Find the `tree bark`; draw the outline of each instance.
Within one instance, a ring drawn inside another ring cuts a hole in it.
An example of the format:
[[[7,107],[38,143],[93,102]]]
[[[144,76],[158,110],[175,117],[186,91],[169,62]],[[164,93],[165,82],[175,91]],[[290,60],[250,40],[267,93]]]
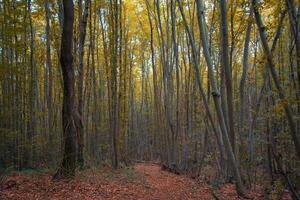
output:
[[[51,58],[51,47],[50,28],[50,12],[49,3],[50,2],[46,1],[44,6],[45,6],[46,27],[46,59],[45,88],[46,99],[48,111],[48,128],[49,134],[48,136],[51,144],[53,136],[52,130],[53,124],[53,108],[52,104],[53,84],[52,65]]]
[[[58,170],[54,176],[55,179],[72,177],[75,175],[76,161],[76,127],[75,122],[74,113],[76,109],[75,105],[74,92],[74,81],[73,58],[72,52],[73,34],[74,12],[74,6],[72,0],[63,0],[64,17],[63,24],[64,24],[63,29],[61,43],[61,55],[60,60],[63,76],[63,86],[64,84],[63,94],[62,122],[64,135],[64,153],[62,162]]]
[[[244,108],[245,106],[244,89],[246,81],[248,67],[249,47],[251,33],[252,23],[252,12],[250,11],[251,12],[249,16],[246,32],[245,42],[244,43],[243,62],[242,74],[240,82],[239,92],[240,94],[240,119],[239,124],[240,138],[242,138],[244,130],[244,113],[245,109]]]
[[[85,3],[83,16],[79,16],[80,21],[79,30],[79,68],[78,73],[79,71],[78,92],[78,109],[79,119],[76,119],[77,126],[78,126],[77,130],[78,130],[77,136],[78,148],[77,157],[77,161],[80,167],[82,168],[84,164],[84,159],[83,155],[84,147],[84,128],[83,121],[84,123],[83,117],[83,113],[84,101],[83,94],[84,74],[84,47],[86,35],[86,29],[89,10],[90,4],[90,0],[86,0]]]
[[[225,70],[226,90],[227,104],[228,110],[228,131],[231,144],[234,155],[235,153],[235,145],[236,147],[235,141],[234,120],[234,112],[233,107],[234,109],[233,101],[232,80],[232,70],[229,61],[228,50],[229,46],[228,37],[228,30],[227,13],[227,9],[226,0],[221,0],[219,1],[220,5],[220,9],[221,27],[221,46],[222,66]],[[225,121],[227,121],[226,118],[227,116],[223,116],[225,117]]]

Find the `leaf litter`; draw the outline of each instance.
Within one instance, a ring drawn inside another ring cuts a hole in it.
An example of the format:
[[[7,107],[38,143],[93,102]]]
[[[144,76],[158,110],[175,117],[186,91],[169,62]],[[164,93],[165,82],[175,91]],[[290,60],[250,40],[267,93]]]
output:
[[[15,200],[105,200],[211,200],[215,199],[213,193],[220,199],[237,200],[244,199],[236,195],[234,184],[225,184],[219,189],[213,189],[209,184],[204,181],[194,180],[184,175],[178,175],[162,170],[160,166],[156,164],[142,163],[138,163],[133,168],[129,168],[117,170],[106,168],[99,170],[86,170],[78,173],[74,179],[70,180],[53,181],[51,175],[43,174],[24,174],[18,173],[11,175],[6,178],[6,182],[15,183],[10,187],[2,188],[0,192],[0,199]],[[263,191],[250,192],[251,199],[263,199]]]

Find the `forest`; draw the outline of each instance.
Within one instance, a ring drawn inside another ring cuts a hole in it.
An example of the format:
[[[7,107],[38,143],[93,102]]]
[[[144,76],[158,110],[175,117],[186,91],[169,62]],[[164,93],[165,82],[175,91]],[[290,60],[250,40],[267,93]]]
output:
[[[0,199],[143,199],[147,200],[200,199],[300,199],[300,0],[0,0]]]

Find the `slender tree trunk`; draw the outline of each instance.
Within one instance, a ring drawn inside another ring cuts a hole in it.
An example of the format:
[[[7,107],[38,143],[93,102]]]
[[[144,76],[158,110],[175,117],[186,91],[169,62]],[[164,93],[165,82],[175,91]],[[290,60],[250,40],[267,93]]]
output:
[[[249,135],[249,139],[254,139],[254,130],[257,118],[260,110],[261,103],[263,99],[266,89],[268,80],[267,67],[268,63],[265,63],[263,77],[263,85],[261,89],[260,90],[257,101],[256,100],[254,108],[250,108],[254,111],[249,122],[249,129],[248,131]],[[272,43],[271,52],[273,53],[276,47],[277,42],[279,39],[281,32],[281,30],[285,15],[286,15],[286,9],[281,15],[274,38]],[[251,169],[254,153],[253,155],[254,148],[254,144],[253,140],[249,140],[250,142],[248,145],[249,150],[248,153],[248,159],[250,163],[249,178],[252,176]],[[254,63],[256,63],[256,58],[254,58]],[[249,89],[251,89],[252,85],[251,83]]]
[[[175,125],[176,128],[172,136],[173,143],[172,154],[172,159],[175,166],[176,168],[177,166],[177,140],[179,133],[179,128],[180,130],[179,123],[179,84],[180,86],[179,77],[178,50],[178,46],[176,38],[176,20],[175,5],[175,1],[173,0],[171,0],[170,4],[171,4],[170,8],[171,18],[171,30],[172,34],[173,52],[173,65],[175,66],[176,74],[176,127]]]
[[[151,54],[152,70],[153,76],[153,80],[154,98],[154,102],[155,114],[154,118],[156,122],[156,130],[155,137],[161,133],[161,122],[160,115],[161,117],[160,110],[160,95],[158,90],[157,77],[157,71],[155,61],[154,38],[153,40],[153,27],[150,12],[150,6],[148,0],[146,0],[148,17],[150,28],[150,36]],[[154,145],[155,151],[159,150],[157,148],[156,139],[154,139],[155,144]]]
[[[235,145],[236,147],[235,141],[234,120],[234,108],[233,101],[232,80],[232,70],[229,62],[228,49],[229,48],[228,35],[227,9],[226,0],[220,0],[221,30],[221,49],[222,63],[222,67],[225,68],[226,89],[227,103],[228,111],[228,131],[231,144],[234,155],[235,153]],[[226,118],[227,116],[225,116],[225,121],[227,121]]]
[[[84,88],[83,90],[84,78],[84,47],[86,35],[86,29],[90,4],[90,0],[86,0],[85,3],[83,16],[79,15],[80,22],[79,29],[79,68],[78,73],[79,71],[78,92],[78,109],[79,119],[76,119],[78,133],[77,134],[78,149],[77,156],[79,166],[82,168],[84,164],[84,159],[83,155],[84,147],[84,127],[83,123],[84,121],[83,117],[84,99],[83,94]],[[88,70],[87,73],[89,73]]]
[[[267,40],[265,31],[265,27],[260,16],[257,5],[257,0],[252,0],[252,4],[255,16],[257,26],[259,31],[262,44],[266,57],[267,57],[268,65],[270,71],[277,90],[279,95],[279,98],[283,101],[287,101],[286,96],[284,91],[279,81],[279,79],[276,71],[274,61],[273,63],[272,53],[269,47]],[[287,104],[284,104],[284,108],[288,122],[290,129],[290,133],[293,140],[297,156],[300,161],[300,144],[299,139],[297,133],[296,124],[293,118],[293,114],[290,105],[289,101]]]
[[[37,109],[37,96],[38,98],[37,89],[37,72],[34,54],[35,43],[34,40],[34,29],[32,21],[31,8],[31,0],[28,0],[28,5],[30,32],[30,98],[30,116],[29,129],[28,138],[30,143],[29,158],[29,164],[28,165],[32,167],[34,161],[33,138],[36,133],[37,125],[37,119],[36,115]]]
[[[238,194],[243,196],[246,194],[245,193],[242,182],[241,177],[240,171],[236,161],[232,147],[230,142],[228,133],[225,122],[224,116],[222,112],[219,92],[217,88],[216,82],[213,70],[213,67],[208,47],[208,44],[204,26],[203,17],[203,11],[202,0],[197,0],[197,13],[199,29],[200,33],[200,37],[202,44],[204,56],[207,64],[209,76],[209,80],[212,91],[212,94],[219,123],[223,138],[228,157],[230,161],[233,168],[233,172],[235,177],[236,183],[236,187]]]
[[[112,133],[111,138],[111,159],[113,168],[118,168],[118,138],[117,140],[118,134],[118,124],[117,126],[118,120],[118,112],[117,114],[118,108],[118,100],[117,91],[118,87],[117,80],[117,75],[118,69],[117,71],[118,57],[118,45],[119,37],[118,32],[119,28],[118,24],[119,16],[119,1],[117,0],[112,0],[110,1],[111,21],[111,42],[110,44],[111,58],[110,62],[111,66],[111,76],[110,85],[107,87],[110,87],[111,93],[111,108],[110,129]]]
[[[200,79],[200,72],[198,67],[199,63],[198,57],[196,51],[195,43],[193,37],[189,28],[184,14],[182,2],[179,0],[178,1],[180,10],[183,20],[186,31],[190,42],[192,53],[193,66],[194,68],[196,79],[197,85],[198,83],[199,92],[202,98],[206,114],[210,123],[214,133],[217,140],[218,145],[221,155],[223,151],[224,152],[223,140],[220,134],[220,131],[215,124],[210,110],[204,90],[203,86]]]
[[[48,136],[51,144],[52,141],[53,135],[52,129],[53,125],[53,108],[52,104],[53,84],[52,65],[51,56],[51,46],[50,27],[50,12],[49,3],[50,2],[46,1],[44,6],[45,6],[46,26],[46,69],[45,84],[46,82],[45,89],[46,99],[48,111],[48,128],[49,134]]]
[[[242,140],[244,133],[243,135],[244,129],[244,120],[245,104],[245,100],[244,95],[245,91],[244,91],[246,80],[248,67],[249,47],[251,33],[252,23],[252,11],[249,12],[251,12],[249,16],[248,23],[246,31],[246,35],[244,44],[243,61],[243,67],[242,74],[240,82],[239,92],[240,96],[240,112],[239,131],[240,137]]]
[[[296,48],[297,66],[298,86],[299,88],[300,86],[300,35],[299,26],[297,20],[296,6],[295,5],[294,0],[286,0],[286,4],[289,16],[290,25],[291,27],[293,36],[294,36]],[[300,94],[300,89],[298,88],[299,91],[297,93],[299,98]]]

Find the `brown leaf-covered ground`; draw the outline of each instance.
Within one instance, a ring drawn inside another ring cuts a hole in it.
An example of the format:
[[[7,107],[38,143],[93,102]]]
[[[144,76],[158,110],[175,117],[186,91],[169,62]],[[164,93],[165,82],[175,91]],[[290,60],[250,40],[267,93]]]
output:
[[[74,180],[66,181],[53,181],[51,175],[33,175],[17,174],[7,177],[6,182],[13,184],[0,192],[0,199],[33,200],[68,200],[88,200],[99,199],[110,200],[114,199],[119,200],[189,200],[206,200],[215,199],[212,194],[214,192],[221,199],[226,199],[230,200],[239,199],[236,194],[233,185],[227,184],[215,192],[207,183],[194,180],[182,175],[176,175],[166,171],[162,171],[160,165],[141,163],[135,165],[134,169],[122,169],[115,171],[107,168],[99,170],[87,170],[83,172],[79,172]],[[251,193],[250,196],[254,199],[263,199],[262,193]]]

